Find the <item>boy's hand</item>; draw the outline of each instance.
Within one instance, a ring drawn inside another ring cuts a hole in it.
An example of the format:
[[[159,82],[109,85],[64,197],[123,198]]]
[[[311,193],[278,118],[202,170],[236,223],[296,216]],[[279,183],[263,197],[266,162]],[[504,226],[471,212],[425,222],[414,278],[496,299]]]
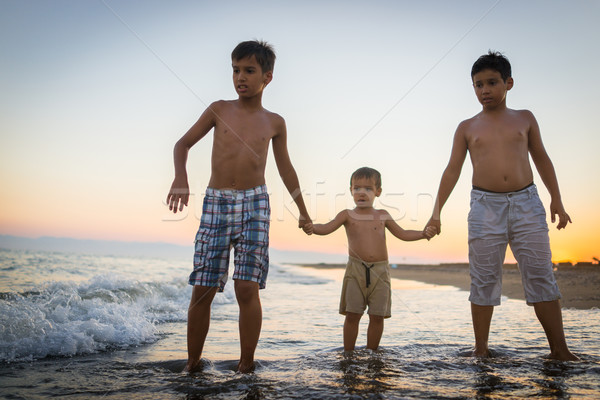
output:
[[[187,179],[181,179],[175,178],[173,182],[170,190],[166,200],[170,210],[175,214],[178,210],[182,211],[184,206],[188,206],[189,194],[189,188],[188,184]]]
[[[572,223],[571,219],[564,208],[564,207],[561,201],[556,202],[552,201],[550,205],[551,221],[553,224],[556,220],[556,214],[559,218],[559,222],[556,229],[562,229],[566,227],[568,223]]]
[[[441,223],[440,219],[434,219],[434,217],[431,217],[426,226],[426,229],[431,227],[432,228],[435,230],[433,236],[441,234]]]
[[[303,229],[304,232],[310,235],[311,233],[312,235],[312,222],[311,218],[307,215],[304,215],[300,214],[298,222],[298,227]],[[310,229],[310,233],[309,233],[308,229]],[[310,228],[307,227],[309,226]]]
[[[423,234],[428,241],[437,234],[437,229],[433,226],[426,226],[424,230],[423,229]]]
[[[314,227],[312,222],[308,222],[310,223],[306,223],[302,228],[304,232],[308,235],[312,235],[314,232]]]

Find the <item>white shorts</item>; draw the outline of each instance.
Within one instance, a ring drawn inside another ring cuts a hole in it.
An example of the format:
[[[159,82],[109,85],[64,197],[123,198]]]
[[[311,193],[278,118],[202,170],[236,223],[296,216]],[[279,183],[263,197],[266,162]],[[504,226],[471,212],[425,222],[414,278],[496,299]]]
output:
[[[537,192],[536,186],[532,185],[517,192],[503,193],[493,193],[476,189],[471,191],[471,207],[468,218],[471,289],[469,301],[478,305],[499,305],[501,297],[502,271],[507,245],[510,244],[511,250],[518,264],[522,279],[527,304],[560,299],[561,295],[554,276],[545,210]]]

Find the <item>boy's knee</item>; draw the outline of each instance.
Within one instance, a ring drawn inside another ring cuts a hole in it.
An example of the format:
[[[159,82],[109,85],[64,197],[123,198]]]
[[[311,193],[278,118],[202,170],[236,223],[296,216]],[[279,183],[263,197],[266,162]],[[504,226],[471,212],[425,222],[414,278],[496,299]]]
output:
[[[369,314],[369,316],[370,322],[377,323],[383,323],[385,317],[377,315],[373,315]]]
[[[259,287],[258,283],[250,281],[236,280],[234,285],[236,296],[238,303],[247,303],[259,297]]]
[[[359,322],[362,316],[362,314],[347,312],[345,316],[347,321],[352,323],[356,323]]]
[[[192,296],[190,301],[189,310],[195,309],[200,307],[205,306],[209,307],[218,289],[217,287],[194,286],[192,292]]]

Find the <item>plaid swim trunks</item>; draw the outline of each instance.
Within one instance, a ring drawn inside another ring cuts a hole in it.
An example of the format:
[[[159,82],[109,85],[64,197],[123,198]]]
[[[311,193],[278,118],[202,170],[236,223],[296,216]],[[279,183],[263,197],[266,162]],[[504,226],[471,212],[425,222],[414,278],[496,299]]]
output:
[[[269,263],[268,247],[269,241],[270,209],[269,198],[265,184],[251,189],[243,190],[222,190],[207,188],[203,204],[203,210],[199,229],[196,236],[194,260],[194,269],[189,278],[189,284],[213,287],[219,287],[218,291],[222,292],[228,277],[230,250],[234,247],[234,262],[235,268],[233,279],[237,279],[258,282],[260,289],[265,289]]]

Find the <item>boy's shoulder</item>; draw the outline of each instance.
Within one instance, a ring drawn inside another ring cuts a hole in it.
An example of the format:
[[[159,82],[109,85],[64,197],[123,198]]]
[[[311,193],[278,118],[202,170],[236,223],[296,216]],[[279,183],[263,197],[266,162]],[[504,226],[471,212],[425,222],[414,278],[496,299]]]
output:
[[[215,107],[223,107],[232,106],[233,104],[236,100],[226,100],[220,99],[222,100],[217,100],[211,103],[210,108]]]
[[[347,209],[340,212],[340,214],[344,213],[345,214],[352,217],[353,216],[355,217],[359,215],[364,215],[369,214],[375,216],[380,218],[378,219],[384,219],[390,217],[390,215],[388,211],[384,209],[380,209],[372,208],[369,211],[365,212],[364,210],[358,211],[356,211],[360,209],[357,207],[353,209]]]
[[[534,115],[531,111],[527,109],[523,109],[519,110],[509,109],[510,110],[513,117],[520,118],[528,120],[535,119]]]
[[[232,100],[218,100],[213,102],[208,108],[217,109],[221,108],[222,109],[227,108],[234,109],[234,108],[238,109],[242,109],[244,107],[240,103],[239,99]],[[257,111],[272,119],[279,121],[284,122],[284,118],[280,115],[265,108],[262,107]]]
[[[502,123],[502,121],[507,119],[514,120],[521,120],[525,121],[536,120],[533,114],[530,110],[524,109],[519,110],[507,108],[500,113],[491,114],[486,112],[485,110],[478,113],[471,117],[460,122],[458,126],[458,130],[467,130],[475,125],[482,122],[497,123]]]
[[[242,111],[242,107],[240,105],[239,100],[235,99],[236,100],[219,100],[215,101],[208,106],[208,110],[213,111],[211,112],[221,120],[226,114],[234,113],[238,111]],[[258,111],[261,113],[269,120],[271,124],[280,126],[281,125],[285,125],[285,121],[282,116],[274,112],[268,110],[263,107]],[[239,118],[243,118],[243,115],[238,115]]]
[[[389,214],[389,212],[385,209],[379,209],[373,208],[374,212],[377,212],[375,213],[386,215],[384,214]]]
[[[384,209],[375,209],[376,212],[380,219],[381,220],[385,220],[392,219],[392,217],[388,210]]]
[[[284,118],[280,115],[274,112],[268,110],[263,107],[263,110],[266,115],[275,122],[281,123],[285,123],[285,122]]]
[[[285,123],[285,121],[283,117],[279,114],[262,107],[262,108],[261,112],[266,116],[272,121],[278,123]]]
[[[207,108],[207,110],[212,112],[213,114],[218,115],[219,115],[228,109],[230,109],[235,105],[231,103],[234,101],[232,100],[216,100],[211,103]]]

